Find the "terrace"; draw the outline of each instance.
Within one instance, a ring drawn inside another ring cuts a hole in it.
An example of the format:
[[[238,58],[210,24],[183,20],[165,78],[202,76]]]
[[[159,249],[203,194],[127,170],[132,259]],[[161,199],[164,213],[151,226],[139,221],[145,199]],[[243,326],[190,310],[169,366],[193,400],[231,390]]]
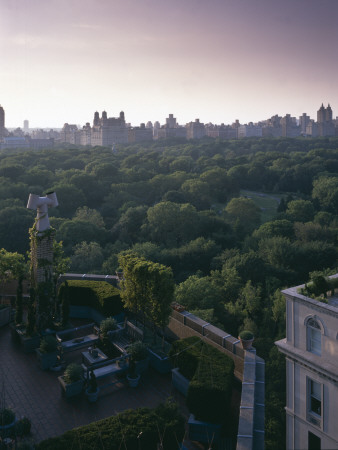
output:
[[[150,367],[146,376],[142,376],[140,386],[136,389],[130,388],[123,379],[102,390],[97,403],[89,403],[84,395],[70,399],[62,397],[57,379],[61,372],[43,371],[38,367],[35,353],[25,353],[13,343],[9,327],[5,326],[0,331],[0,344],[1,360],[0,377],[5,387],[5,396],[6,404],[14,409],[18,418],[25,416],[32,421],[32,438],[36,442],[61,434],[70,429],[85,425],[131,408],[146,407],[152,408],[165,401],[170,397],[177,402],[183,415],[189,420],[189,412],[185,404],[185,398],[172,386],[170,374],[160,374]],[[235,376],[238,382],[242,383],[242,389],[233,390],[232,408],[239,417],[236,450],[263,448],[264,444],[264,362],[252,352],[244,351],[241,347],[239,340],[185,311],[173,311],[171,316],[167,334],[176,339],[191,336],[199,336],[207,342],[232,357],[235,363]],[[66,363],[75,362],[81,363],[83,348],[64,354]],[[186,448],[205,448],[185,440]],[[77,326],[89,321],[76,319],[73,323]],[[225,442],[224,449],[234,448]]]
[[[0,382],[4,387],[6,404],[12,408],[18,417],[26,416],[32,421],[32,438],[36,443],[49,437],[57,436],[72,428],[81,426],[115,414],[130,408],[147,407],[152,408],[171,397],[180,405],[181,412],[188,418],[184,397],[171,386],[170,375],[161,375],[151,369],[141,380],[139,388],[135,389],[129,387],[122,381],[105,389],[100,392],[99,401],[95,403],[89,403],[84,395],[71,399],[65,399],[61,394],[61,390],[57,378],[61,372],[43,371],[39,368],[35,353],[25,353],[12,341],[9,325],[0,329],[0,352],[1,356],[0,377]],[[65,355],[66,362],[81,362],[81,353],[83,348]]]

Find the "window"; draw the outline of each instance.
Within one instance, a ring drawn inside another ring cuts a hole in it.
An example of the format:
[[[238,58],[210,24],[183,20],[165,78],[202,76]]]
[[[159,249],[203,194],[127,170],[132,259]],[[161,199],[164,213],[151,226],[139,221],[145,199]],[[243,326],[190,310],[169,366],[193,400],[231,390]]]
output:
[[[310,384],[310,412],[313,413],[318,414],[316,415],[321,416],[321,396],[322,398],[321,391],[321,384],[318,383],[312,380],[308,380],[310,381],[309,386]]]
[[[310,432],[308,432],[308,450],[321,450],[321,439],[317,436],[314,434]]]
[[[311,318],[307,321],[307,350],[315,354],[320,355],[321,355],[321,328],[319,324],[315,319]]]

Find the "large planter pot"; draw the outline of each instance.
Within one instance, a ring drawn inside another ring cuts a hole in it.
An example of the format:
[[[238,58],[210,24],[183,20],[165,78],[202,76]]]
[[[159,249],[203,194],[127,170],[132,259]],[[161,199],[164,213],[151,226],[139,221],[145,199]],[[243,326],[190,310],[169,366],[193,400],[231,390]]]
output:
[[[0,327],[5,325],[9,323],[10,323],[11,317],[11,307],[8,306],[8,307],[0,309]]]
[[[136,372],[139,376],[140,375],[147,371],[149,367],[149,358],[147,358],[140,361],[136,361],[135,364],[136,368]]]
[[[254,338],[248,340],[242,339],[239,337],[239,338],[241,342],[242,348],[245,350],[250,350],[252,347],[252,343],[253,345]]]
[[[84,385],[84,381],[85,380],[81,379],[72,383],[66,383],[64,379],[64,376],[59,376],[58,379],[61,386],[62,392],[66,397],[67,398],[68,398],[81,394],[83,390]]]
[[[214,424],[202,421],[196,420],[194,414],[191,414],[188,421],[188,427],[189,439],[193,441],[197,441],[203,443],[209,444],[212,442],[217,445],[219,443],[221,436],[221,424]]]
[[[187,395],[188,390],[190,381],[180,373],[178,368],[174,368],[171,372],[172,372],[172,383],[175,388],[182,394],[186,397]]]
[[[17,333],[18,333],[21,345],[22,345],[24,352],[29,353],[31,353],[35,351],[40,345],[40,337],[39,335],[31,336],[26,336],[25,331],[18,329]]]
[[[149,360],[151,367],[152,367],[158,372],[162,374],[170,373],[172,366],[170,360],[168,356],[164,357],[162,357],[153,351],[149,348],[148,347]]]
[[[40,349],[35,349],[39,365],[42,370],[47,370],[56,365],[57,359],[57,351],[46,353],[41,352]]]
[[[138,386],[140,378],[140,375],[139,375],[136,377],[131,377],[128,375],[127,374],[127,378],[129,385],[129,386],[134,388]]]
[[[89,402],[93,403],[97,401],[99,392],[99,388],[97,388],[95,392],[89,392],[89,391],[87,388],[85,392],[87,398]]]

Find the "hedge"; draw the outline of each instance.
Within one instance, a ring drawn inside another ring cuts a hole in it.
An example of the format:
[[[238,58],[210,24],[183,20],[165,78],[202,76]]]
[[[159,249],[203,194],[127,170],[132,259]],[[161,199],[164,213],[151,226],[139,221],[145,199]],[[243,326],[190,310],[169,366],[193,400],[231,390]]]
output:
[[[116,450],[120,449],[137,450],[141,449],[153,450],[157,450],[157,445],[163,438],[163,449],[168,450],[176,449],[182,441],[185,431],[185,419],[178,413],[177,406],[172,403],[168,402],[153,409],[145,408],[141,408],[134,410],[127,410],[117,415],[71,430],[56,438],[51,438],[41,442],[36,447],[37,450],[63,450],[67,449],[78,450]]]
[[[120,295],[120,291],[108,283],[99,281],[71,280],[68,281],[70,304],[74,306],[86,306],[94,308],[106,316],[114,316],[120,313],[124,310]],[[63,282],[59,289],[59,298],[62,299],[65,286]]]
[[[186,402],[191,413],[194,413],[195,419],[213,423],[224,423],[230,419],[231,409],[231,402],[234,367],[234,363],[232,359],[214,347],[206,343],[197,337],[190,337],[173,343],[170,353],[174,365],[179,368],[180,372],[190,380]]]

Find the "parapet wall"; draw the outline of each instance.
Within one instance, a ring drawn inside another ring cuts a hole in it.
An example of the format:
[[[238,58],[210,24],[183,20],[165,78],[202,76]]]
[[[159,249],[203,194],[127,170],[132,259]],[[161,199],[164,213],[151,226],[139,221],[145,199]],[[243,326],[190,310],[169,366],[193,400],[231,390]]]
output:
[[[186,311],[181,312],[173,311],[168,325],[169,333],[173,333],[175,337],[182,338],[193,336],[198,336],[204,339],[208,343],[214,346],[232,358],[235,364],[235,377],[240,381],[242,381],[244,365],[244,360],[245,352],[242,347],[239,340],[229,334]]]
[[[265,407],[264,403],[265,387],[265,361],[257,356],[255,350],[251,351],[244,351],[239,340],[227,333],[186,311],[179,312],[174,310],[171,315],[169,324],[166,331],[169,336],[173,338],[184,338],[192,336],[198,336],[232,358],[235,364],[235,376],[242,384],[242,389],[236,450],[243,450],[264,449],[264,417]]]

